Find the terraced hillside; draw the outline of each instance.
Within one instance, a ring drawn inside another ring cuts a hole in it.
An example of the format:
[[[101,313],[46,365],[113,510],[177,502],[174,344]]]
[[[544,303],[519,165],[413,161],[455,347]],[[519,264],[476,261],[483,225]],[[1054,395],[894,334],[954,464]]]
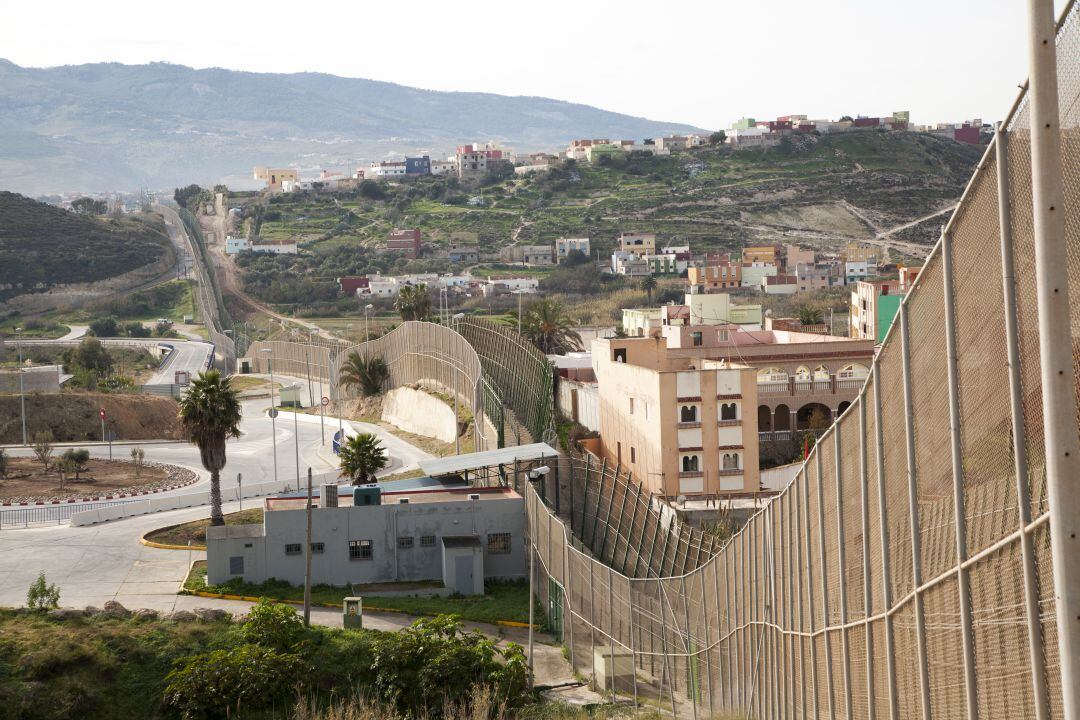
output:
[[[601,164],[569,163],[551,172],[526,177],[490,178],[478,187],[439,177],[401,184],[366,184],[356,191],[335,194],[311,192],[277,196],[248,206],[247,231],[270,242],[299,241],[303,252],[294,258],[241,258],[248,290],[270,302],[296,302],[307,296],[334,293],[329,281],[339,275],[372,271],[393,272],[449,269],[448,262],[437,257],[454,232],[477,236],[483,256],[515,243],[548,243],[560,236],[588,236],[603,257],[621,231],[654,231],[662,241],[688,241],[695,250],[736,250],[749,243],[784,241],[829,248],[860,240],[888,245],[895,259],[922,255],[935,238],[983,150],[923,133],[891,133],[871,131],[833,135],[793,137],[774,149],[733,152],[729,147],[705,148],[664,157],[620,156]],[[419,227],[430,258],[412,262],[380,251],[386,235],[393,227]],[[303,292],[290,292],[297,283],[306,286]]]

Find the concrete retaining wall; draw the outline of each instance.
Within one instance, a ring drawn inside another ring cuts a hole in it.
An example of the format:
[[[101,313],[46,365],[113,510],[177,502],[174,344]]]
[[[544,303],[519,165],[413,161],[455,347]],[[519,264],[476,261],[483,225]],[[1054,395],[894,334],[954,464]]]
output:
[[[382,419],[408,432],[435,438],[446,443],[454,443],[457,431],[457,419],[452,408],[440,399],[426,392],[403,386],[394,389],[387,393],[383,403]]]

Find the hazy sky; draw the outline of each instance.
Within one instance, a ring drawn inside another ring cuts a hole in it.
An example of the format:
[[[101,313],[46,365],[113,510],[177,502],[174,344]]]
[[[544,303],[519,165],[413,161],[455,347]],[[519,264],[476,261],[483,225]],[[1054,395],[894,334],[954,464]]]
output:
[[[914,123],[1002,118],[1026,74],[1025,3],[1017,0],[714,0],[653,2],[593,0],[420,0],[325,2],[181,2],[55,0],[9,3],[0,14],[0,55],[21,65],[44,66],[103,61],[134,63],[162,60],[186,65],[275,72],[316,71],[395,82],[424,88],[548,96],[655,119],[686,122],[708,128],[724,127],[742,115],[765,118],[800,112],[814,116],[877,115],[908,108]]]

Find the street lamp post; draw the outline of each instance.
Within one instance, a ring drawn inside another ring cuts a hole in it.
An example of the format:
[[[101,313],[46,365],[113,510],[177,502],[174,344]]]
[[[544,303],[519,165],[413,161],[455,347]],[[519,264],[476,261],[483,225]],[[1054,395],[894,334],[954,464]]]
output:
[[[21,327],[15,328],[17,339],[19,362],[18,372],[19,376],[22,434],[22,443],[25,447],[28,443],[26,421],[24,382],[24,376],[23,359],[21,343]]]
[[[366,342],[370,339],[369,324],[369,311],[373,308],[373,304],[367,304],[364,309],[365,327],[365,336],[364,341]]]
[[[277,412],[274,405],[274,381],[272,361],[272,354],[273,350],[270,348],[264,348],[259,351],[267,355],[267,360],[270,377],[270,413],[272,424],[273,462],[274,482],[278,483],[278,474],[276,444],[276,416]]]

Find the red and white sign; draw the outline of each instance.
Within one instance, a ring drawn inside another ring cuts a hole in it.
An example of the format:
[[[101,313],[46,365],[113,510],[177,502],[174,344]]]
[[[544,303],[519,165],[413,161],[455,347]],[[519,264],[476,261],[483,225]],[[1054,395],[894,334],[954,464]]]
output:
[[[99,415],[102,420],[106,420],[106,413],[104,407],[99,408]]]
[[[321,404],[326,407],[329,403],[329,399],[327,396],[323,396],[321,400]]]

